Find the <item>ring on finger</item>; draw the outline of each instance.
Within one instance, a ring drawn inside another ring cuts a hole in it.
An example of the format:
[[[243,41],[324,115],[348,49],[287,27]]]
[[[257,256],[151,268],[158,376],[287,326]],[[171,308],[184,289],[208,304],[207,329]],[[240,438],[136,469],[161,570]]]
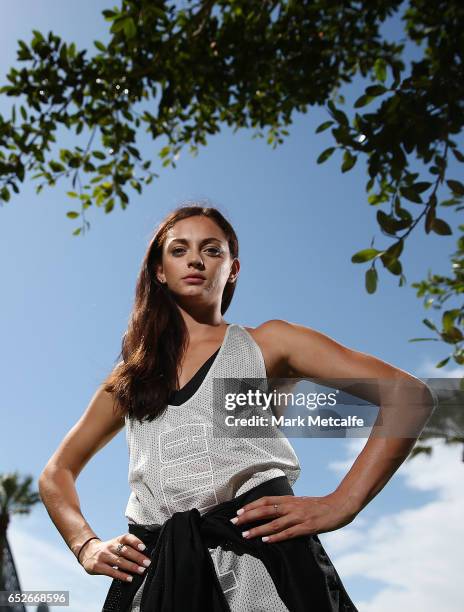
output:
[[[116,548],[117,553],[120,553],[123,548],[124,548],[124,544],[122,543],[118,543],[118,544]]]

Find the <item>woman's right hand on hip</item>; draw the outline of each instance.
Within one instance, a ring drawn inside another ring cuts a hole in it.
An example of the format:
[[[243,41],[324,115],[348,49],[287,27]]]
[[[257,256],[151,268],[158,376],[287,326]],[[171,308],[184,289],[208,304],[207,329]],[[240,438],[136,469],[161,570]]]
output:
[[[142,574],[150,564],[150,558],[143,554],[138,547],[139,545],[143,546],[143,542],[133,534],[125,533],[121,535],[106,541],[92,540],[85,546],[81,554],[80,561],[86,572],[92,575],[106,575],[110,577],[126,581],[132,581],[132,573]],[[119,544],[123,545],[118,552],[117,548]]]

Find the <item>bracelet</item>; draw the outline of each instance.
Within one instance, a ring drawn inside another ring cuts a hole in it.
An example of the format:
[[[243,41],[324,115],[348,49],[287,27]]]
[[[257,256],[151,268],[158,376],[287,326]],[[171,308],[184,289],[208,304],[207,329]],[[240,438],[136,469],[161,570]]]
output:
[[[77,557],[78,562],[80,563],[79,557],[82,550],[85,545],[90,541],[94,539],[101,539],[96,536],[94,536],[85,541],[80,548]]]

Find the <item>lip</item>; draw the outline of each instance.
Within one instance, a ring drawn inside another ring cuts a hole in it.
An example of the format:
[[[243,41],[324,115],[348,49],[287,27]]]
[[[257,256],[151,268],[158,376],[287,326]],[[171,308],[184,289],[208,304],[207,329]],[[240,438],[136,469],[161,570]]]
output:
[[[204,281],[205,279],[206,278],[202,275],[198,274],[194,274],[183,277],[183,280],[190,283],[198,284]]]

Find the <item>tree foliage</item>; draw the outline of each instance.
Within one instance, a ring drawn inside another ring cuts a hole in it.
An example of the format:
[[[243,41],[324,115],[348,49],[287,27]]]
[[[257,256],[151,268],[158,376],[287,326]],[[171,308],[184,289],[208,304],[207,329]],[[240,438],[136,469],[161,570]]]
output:
[[[19,41],[18,67],[12,67],[0,92],[14,99],[10,118],[0,117],[0,200],[7,202],[29,173],[38,182],[37,191],[66,177],[70,182],[69,196],[79,204],[66,214],[82,223],[73,233],[78,234],[90,227],[84,212],[91,206],[102,207],[107,214],[118,204],[125,209],[132,189],[139,193],[156,177],[151,160],[142,158],[137,140],[145,134],[160,145],[161,166],[173,165],[185,145],[193,154],[224,126],[249,129],[275,147],[284,141],[294,112],[304,113],[312,105],[326,106],[328,117],[315,131],[330,130],[334,143],[317,157],[320,164],[339,153],[341,173],[350,171],[361,157],[367,169],[367,203],[376,209],[377,224],[389,244],[378,248],[371,244],[352,255],[352,263],[368,263],[364,284],[369,293],[376,292],[379,265],[406,284],[401,258],[408,236],[423,225],[425,232],[447,237],[454,232],[440,211],[462,211],[464,183],[449,171],[450,158],[464,164],[464,153],[457,143],[464,123],[464,4],[455,0],[347,0],[261,0],[219,0],[185,1],[182,7],[162,0],[122,0],[121,4],[102,13],[109,26],[109,43],[95,42],[93,51],[82,50],[51,32],[46,35],[34,30],[31,42]],[[430,273],[427,279],[413,284],[426,307],[442,310],[451,298],[459,302],[443,311],[440,327],[425,318],[423,323],[436,334],[431,339],[448,343],[453,351],[436,365],[440,368],[452,358],[459,366],[464,364],[463,331],[464,225],[458,225],[457,250],[452,254],[450,277]],[[366,81],[364,93],[349,108],[339,91],[360,76]],[[392,16],[401,16],[405,39],[389,41],[382,27]],[[77,136],[73,148],[59,148],[56,137],[61,127]],[[416,45],[419,58],[407,63],[404,56],[406,43]]]
[[[32,485],[33,477],[29,475],[23,477],[17,472],[11,473],[0,473],[0,588],[4,589],[4,562],[5,544],[7,535],[7,531],[11,516],[15,514],[29,514],[33,505],[41,501],[39,493],[33,489]]]

